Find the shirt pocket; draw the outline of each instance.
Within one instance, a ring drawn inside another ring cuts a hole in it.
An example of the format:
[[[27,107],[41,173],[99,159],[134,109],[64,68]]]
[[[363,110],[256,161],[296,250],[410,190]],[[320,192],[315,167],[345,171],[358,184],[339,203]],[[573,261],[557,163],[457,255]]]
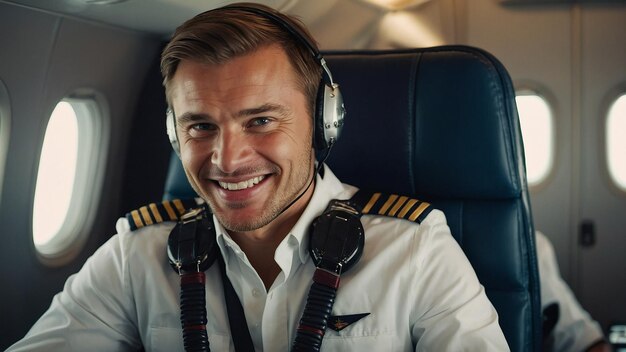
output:
[[[184,347],[181,328],[157,327],[151,327],[148,343],[145,347],[146,352],[172,352],[179,351],[184,352]],[[213,333],[209,335],[209,344],[211,352],[225,352],[234,351],[231,347],[231,341],[230,336]]]
[[[395,351],[393,335],[389,334],[377,334],[379,335],[355,336],[325,336],[322,343],[321,350],[323,352],[333,352],[356,351]]]

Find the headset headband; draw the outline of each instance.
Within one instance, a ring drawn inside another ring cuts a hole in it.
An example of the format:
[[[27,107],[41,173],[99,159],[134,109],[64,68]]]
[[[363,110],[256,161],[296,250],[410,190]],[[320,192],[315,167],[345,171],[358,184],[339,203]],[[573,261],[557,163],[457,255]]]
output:
[[[306,46],[314,57],[320,64],[324,72],[323,77],[330,87],[334,87],[334,82],[331,74],[322,55],[315,44],[309,40],[307,35],[306,35],[297,27],[289,23],[284,19],[272,12],[263,9],[252,7],[233,5],[235,6],[228,6],[221,9],[233,9],[258,15],[271,20],[272,21],[288,32]]]

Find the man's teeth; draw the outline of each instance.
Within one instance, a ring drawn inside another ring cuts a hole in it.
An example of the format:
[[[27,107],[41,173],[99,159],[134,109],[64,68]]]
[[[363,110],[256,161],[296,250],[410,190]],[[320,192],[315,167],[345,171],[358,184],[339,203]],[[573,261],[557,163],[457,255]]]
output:
[[[237,183],[219,182],[218,182],[220,186],[224,189],[231,190],[240,190],[253,187],[253,186],[257,184],[264,179],[265,176],[258,176],[260,177],[255,177],[246,181],[242,181]]]

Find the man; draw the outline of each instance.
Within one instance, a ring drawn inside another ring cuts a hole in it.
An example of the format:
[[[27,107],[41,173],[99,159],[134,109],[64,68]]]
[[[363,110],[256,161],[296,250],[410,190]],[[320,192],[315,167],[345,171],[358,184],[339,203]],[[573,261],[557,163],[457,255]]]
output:
[[[561,276],[553,246],[547,237],[541,231],[535,231],[538,262],[538,267],[540,275],[541,299],[543,308],[547,310],[551,305],[558,304],[557,320],[551,333],[544,337],[548,345],[543,347],[545,351],[556,351],[560,352],[573,351],[606,352],[612,351],[611,346],[605,341],[601,327],[581,306],[568,285]]]
[[[325,211],[332,199],[349,200],[358,189],[341,183],[323,163],[316,167],[313,137],[318,86],[324,73],[319,61],[299,36],[312,40],[299,22],[262,5],[245,4],[226,7],[201,14],[180,26],[162,54],[162,73],[176,133],[172,135],[190,183],[213,212],[212,222],[226,278],[222,281],[220,264],[206,269],[206,324],[197,329],[206,331],[211,351],[229,351],[239,339],[230,337],[242,332],[231,328],[225,300],[237,296],[245,313],[245,327],[256,351],[289,351],[301,332],[323,337],[321,351],[402,351],[419,350],[442,351],[508,351],[496,313],[465,256],[452,237],[442,212],[433,210],[419,223],[367,214],[360,219],[366,236],[361,258],[350,270],[341,272],[341,285],[337,291],[327,331],[316,330],[300,320],[309,303],[311,282],[318,273],[308,249],[311,223]],[[131,231],[133,224],[122,218],[118,223],[118,234],[95,253],[78,274],[69,278],[63,292],[56,296],[49,310],[11,351],[36,349],[69,350],[87,347],[93,350],[133,350],[142,346],[149,351],[183,350],[180,316],[179,275],[164,259],[168,237],[176,224],[165,222]],[[227,294],[221,282],[231,283],[236,294]]]

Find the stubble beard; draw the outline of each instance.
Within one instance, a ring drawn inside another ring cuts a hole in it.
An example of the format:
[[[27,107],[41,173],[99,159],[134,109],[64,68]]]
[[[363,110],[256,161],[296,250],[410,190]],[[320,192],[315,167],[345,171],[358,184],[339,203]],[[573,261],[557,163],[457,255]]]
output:
[[[271,198],[266,207],[256,218],[249,217],[247,218],[238,218],[225,216],[224,212],[219,209],[208,194],[202,192],[194,186],[195,191],[206,201],[214,213],[220,223],[226,230],[234,232],[245,232],[259,229],[269,224],[277,218],[292,205],[290,204],[307,190],[311,181],[311,177],[315,177],[313,163],[314,154],[311,152],[301,156],[307,159],[306,166],[306,174],[296,175],[295,180],[300,182],[294,187],[289,187],[289,183],[285,186],[291,188],[289,193],[281,196],[277,200],[278,194]],[[243,201],[227,204],[228,210],[235,210],[242,209],[248,206],[248,202]]]

